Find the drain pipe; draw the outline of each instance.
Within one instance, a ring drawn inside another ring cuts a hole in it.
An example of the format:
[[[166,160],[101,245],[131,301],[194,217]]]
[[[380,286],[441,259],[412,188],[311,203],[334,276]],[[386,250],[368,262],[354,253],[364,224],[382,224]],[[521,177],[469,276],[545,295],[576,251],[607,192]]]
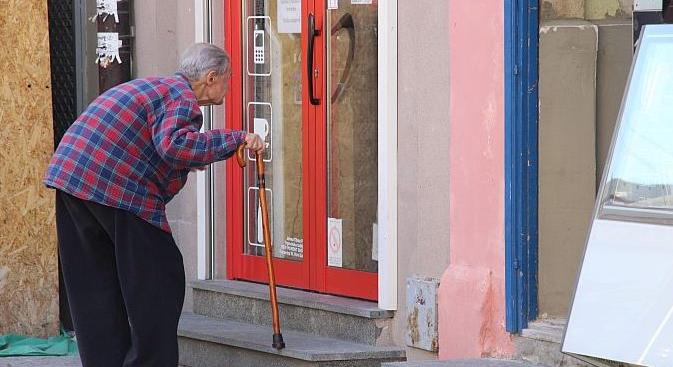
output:
[[[112,87],[125,82],[131,80],[132,44],[133,37],[131,23],[131,0],[96,0],[97,10],[95,17],[97,24],[97,60],[99,75],[99,92],[102,93]]]

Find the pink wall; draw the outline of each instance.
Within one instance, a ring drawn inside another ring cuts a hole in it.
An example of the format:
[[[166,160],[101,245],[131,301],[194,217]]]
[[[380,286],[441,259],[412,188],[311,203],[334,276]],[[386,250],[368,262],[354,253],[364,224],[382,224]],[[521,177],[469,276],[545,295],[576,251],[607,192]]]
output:
[[[440,359],[446,359],[512,355],[514,347],[510,336],[505,330],[504,223],[504,26],[503,0],[449,0],[450,104],[449,111],[450,139],[450,265],[441,278],[439,305]]]

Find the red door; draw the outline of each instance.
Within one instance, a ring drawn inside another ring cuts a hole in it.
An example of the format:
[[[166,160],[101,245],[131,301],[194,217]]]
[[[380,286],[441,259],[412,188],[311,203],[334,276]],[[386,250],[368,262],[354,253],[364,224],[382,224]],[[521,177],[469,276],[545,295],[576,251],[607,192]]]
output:
[[[377,299],[376,225],[377,189],[376,2],[340,1],[342,7],[328,10],[324,0],[231,0],[225,4],[225,45],[232,58],[232,87],[226,101],[226,120],[228,128],[243,129],[260,134],[267,144],[265,160],[275,265],[277,281],[280,285],[372,300]],[[250,165],[242,170],[232,161],[227,162],[227,272],[229,278],[263,282],[267,282],[259,203],[253,158]]]

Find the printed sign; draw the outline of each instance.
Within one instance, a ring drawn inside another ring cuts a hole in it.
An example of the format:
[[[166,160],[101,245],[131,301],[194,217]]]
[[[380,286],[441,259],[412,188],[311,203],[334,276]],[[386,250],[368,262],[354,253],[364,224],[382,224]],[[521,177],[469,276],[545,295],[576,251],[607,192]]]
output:
[[[334,218],[328,218],[328,231],[327,236],[328,258],[328,266],[339,267],[343,267],[343,258],[342,235],[342,224],[343,220]]]
[[[278,22],[278,33],[301,33],[301,0],[278,0],[277,4]]]
[[[338,9],[338,0],[328,0],[328,9],[332,10],[337,9]]]

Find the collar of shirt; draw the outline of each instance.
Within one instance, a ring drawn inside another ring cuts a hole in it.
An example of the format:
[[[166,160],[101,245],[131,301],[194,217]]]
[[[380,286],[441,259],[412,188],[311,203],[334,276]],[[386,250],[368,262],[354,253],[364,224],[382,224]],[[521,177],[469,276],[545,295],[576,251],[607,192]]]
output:
[[[192,89],[190,82],[189,84],[189,80],[183,73],[177,72],[173,74],[178,77],[188,85],[190,90]]]
[[[193,90],[188,78],[183,74],[179,72],[174,73],[174,74],[178,80],[182,81],[186,86],[185,91],[189,91],[188,92],[184,97],[188,98],[190,100],[198,106],[198,104],[196,96],[193,92]]]

